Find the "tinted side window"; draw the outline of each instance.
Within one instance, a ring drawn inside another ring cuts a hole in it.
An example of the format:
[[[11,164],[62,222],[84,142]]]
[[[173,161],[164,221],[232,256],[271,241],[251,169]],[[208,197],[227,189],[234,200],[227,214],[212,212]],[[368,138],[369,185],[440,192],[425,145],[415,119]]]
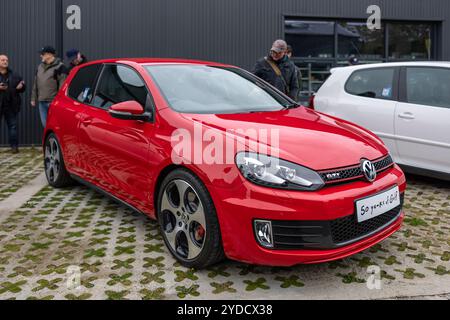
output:
[[[72,98],[80,102],[85,103],[89,103],[92,99],[95,88],[95,82],[98,73],[101,67],[101,64],[96,64],[81,68],[74,77],[69,86],[68,95]]]
[[[103,70],[92,104],[97,107],[107,109],[114,104],[133,100],[138,102],[145,108],[148,93],[143,81],[137,73],[137,72],[130,68],[118,65],[106,65]]]
[[[383,68],[381,69],[372,69],[355,71],[350,77],[346,85],[346,91],[351,94],[364,97],[393,100],[393,94],[394,68]]]
[[[407,102],[415,104],[427,105],[448,108],[450,108],[450,69],[441,68],[408,67],[406,75],[407,98]]]

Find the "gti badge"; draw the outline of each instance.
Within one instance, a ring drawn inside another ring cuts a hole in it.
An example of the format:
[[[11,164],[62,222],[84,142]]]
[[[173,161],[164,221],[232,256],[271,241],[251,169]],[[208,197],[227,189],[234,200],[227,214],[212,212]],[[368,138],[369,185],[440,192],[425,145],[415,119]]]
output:
[[[328,180],[335,180],[340,178],[340,173],[329,173],[331,174],[327,174],[326,176]]]
[[[370,161],[366,159],[362,159],[361,162],[361,169],[365,177],[369,182],[373,182],[376,178],[377,176],[377,172],[375,167],[373,163]]]

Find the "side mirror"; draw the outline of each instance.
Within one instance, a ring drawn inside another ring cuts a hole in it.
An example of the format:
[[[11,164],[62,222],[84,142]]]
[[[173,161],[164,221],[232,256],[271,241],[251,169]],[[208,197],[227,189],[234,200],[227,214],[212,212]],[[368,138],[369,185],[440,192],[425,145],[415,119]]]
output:
[[[125,102],[119,103],[111,106],[109,110],[109,114],[114,118],[124,120],[132,120],[149,121],[152,117],[151,113],[145,112],[143,107],[138,102],[134,101],[127,101]]]

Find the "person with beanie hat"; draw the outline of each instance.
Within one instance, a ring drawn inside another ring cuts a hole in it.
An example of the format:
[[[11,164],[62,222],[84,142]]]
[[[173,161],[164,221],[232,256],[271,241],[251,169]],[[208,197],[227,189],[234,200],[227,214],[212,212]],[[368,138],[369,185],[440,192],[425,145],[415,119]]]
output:
[[[71,70],[77,66],[87,63],[88,61],[85,55],[84,55],[77,49],[72,49],[66,52],[66,56],[69,62],[69,68],[68,66],[67,71],[69,74]]]

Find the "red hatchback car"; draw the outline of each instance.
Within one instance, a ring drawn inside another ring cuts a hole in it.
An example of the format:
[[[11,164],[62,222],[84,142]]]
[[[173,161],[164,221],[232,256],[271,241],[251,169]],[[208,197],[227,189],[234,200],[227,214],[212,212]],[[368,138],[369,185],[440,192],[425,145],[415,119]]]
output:
[[[404,217],[402,207],[406,183],[404,174],[394,162],[380,139],[370,132],[349,122],[328,116],[300,106],[268,84],[248,72],[233,66],[207,62],[169,59],[125,59],[95,61],[73,70],[51,106],[44,136],[45,169],[49,184],[55,188],[67,186],[74,180],[85,184],[158,221],[167,247],[181,264],[188,267],[203,268],[226,257],[248,263],[277,266],[289,266],[302,263],[317,263],[343,258],[366,249],[388,237],[400,228]]]

